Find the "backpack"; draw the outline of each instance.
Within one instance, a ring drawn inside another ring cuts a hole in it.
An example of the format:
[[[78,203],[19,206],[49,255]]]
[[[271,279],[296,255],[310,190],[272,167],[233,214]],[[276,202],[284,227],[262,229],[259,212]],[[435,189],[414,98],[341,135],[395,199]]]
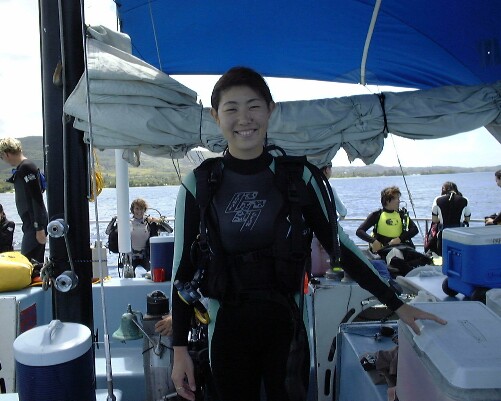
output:
[[[108,224],[108,225],[105,232],[108,236],[108,240],[107,247],[110,253],[119,253],[118,236],[118,231],[117,216],[114,216]]]
[[[40,189],[40,191],[43,195],[47,187],[47,180],[45,175],[38,167],[37,172],[37,176]],[[13,184],[15,179],[17,171],[17,168],[14,168],[11,170],[12,176],[5,181]]]
[[[47,185],[47,180],[45,175],[44,172],[40,171],[40,169],[38,169],[38,179],[40,187],[41,192],[42,194],[46,191]]]

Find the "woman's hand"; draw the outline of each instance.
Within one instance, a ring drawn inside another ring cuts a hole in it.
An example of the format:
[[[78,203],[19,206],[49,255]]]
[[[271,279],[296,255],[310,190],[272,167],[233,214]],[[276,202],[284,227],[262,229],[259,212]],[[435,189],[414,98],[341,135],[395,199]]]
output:
[[[392,246],[400,244],[402,242],[400,238],[398,237],[394,238],[389,242],[390,247],[391,246]]]
[[[36,238],[38,243],[41,244],[45,244],[47,240],[46,235],[44,230],[39,230],[37,231],[36,232]]]
[[[371,249],[373,253],[377,253],[378,251],[382,249],[383,246],[382,243],[377,240],[375,240],[371,245]]]
[[[410,326],[415,333],[419,335],[420,334],[420,330],[415,321],[419,319],[423,320],[432,320],[443,325],[447,324],[446,320],[442,319],[435,315],[412,306],[408,304],[404,304],[396,310],[396,313],[401,320],[405,323]]]
[[[174,359],[172,373],[171,377],[177,393],[184,398],[191,401],[195,401],[195,397],[196,385],[194,375],[194,369],[193,362],[188,352],[188,348],[185,346],[174,346]]]
[[[155,324],[155,331],[163,336],[168,336],[172,335],[172,317],[171,315],[167,315],[162,317],[162,319]]]

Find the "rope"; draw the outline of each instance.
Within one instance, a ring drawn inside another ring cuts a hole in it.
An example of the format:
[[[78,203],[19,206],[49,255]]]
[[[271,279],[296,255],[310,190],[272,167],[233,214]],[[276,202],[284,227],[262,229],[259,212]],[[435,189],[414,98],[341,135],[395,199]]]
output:
[[[91,188],[89,196],[89,201],[92,202],[94,201],[96,197],[100,195],[104,187],[104,180],[100,164],[99,164],[95,150],[96,149],[92,149],[92,154],[95,161],[95,170],[94,174],[89,174],[90,178],[90,182]]]
[[[387,137],[387,133],[389,133],[389,131],[387,117],[385,109],[385,97],[384,93],[380,93],[382,94],[377,94],[381,107],[383,115],[383,121],[384,125],[383,128],[383,132],[385,135],[385,137]]]

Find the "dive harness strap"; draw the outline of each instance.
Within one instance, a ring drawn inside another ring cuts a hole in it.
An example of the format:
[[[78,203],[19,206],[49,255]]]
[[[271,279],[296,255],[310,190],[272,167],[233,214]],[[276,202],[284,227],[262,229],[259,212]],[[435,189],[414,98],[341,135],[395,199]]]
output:
[[[208,232],[206,222],[208,208],[213,195],[220,181],[220,177],[222,170],[222,165],[221,158],[208,159],[200,166],[194,170],[196,181],[196,197],[199,204],[200,216],[200,230],[198,236],[191,246],[191,250],[190,255],[192,263],[198,268],[192,280],[183,284],[178,279],[173,283],[181,299],[186,303],[194,306],[195,310],[202,314],[207,312],[200,301],[201,296],[198,290],[203,279],[210,261],[211,253],[208,240]],[[202,168],[206,163],[210,163],[209,168]]]
[[[303,183],[302,178],[306,157],[279,156],[275,158],[276,168],[276,176],[278,181],[283,177],[285,180],[285,188],[281,188],[282,193],[286,194],[290,210],[291,238],[291,245],[290,254],[293,260],[304,264],[307,257],[304,249],[299,245],[303,243],[301,230],[302,224],[302,214],[301,205],[307,202],[303,198],[305,195],[306,188],[303,184],[303,191],[299,188]],[[284,183],[279,181],[277,183],[280,188]]]

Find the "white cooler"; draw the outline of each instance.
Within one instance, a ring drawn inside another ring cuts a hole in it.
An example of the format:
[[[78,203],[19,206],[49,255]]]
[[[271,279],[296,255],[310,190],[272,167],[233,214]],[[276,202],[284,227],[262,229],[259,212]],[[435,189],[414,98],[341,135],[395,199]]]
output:
[[[421,335],[417,335],[405,324],[399,321],[399,344],[397,386],[397,393],[399,401],[501,401],[501,318],[480,302],[463,301],[465,302],[440,302],[416,303],[415,306],[446,319],[449,323],[445,326],[432,321],[418,321],[421,327]]]

